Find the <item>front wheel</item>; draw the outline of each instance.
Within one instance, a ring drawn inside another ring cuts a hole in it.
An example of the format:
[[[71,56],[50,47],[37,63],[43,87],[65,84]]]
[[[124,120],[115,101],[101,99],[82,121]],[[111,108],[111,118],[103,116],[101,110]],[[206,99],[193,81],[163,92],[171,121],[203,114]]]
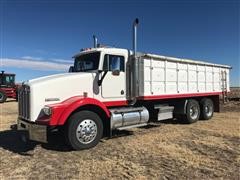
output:
[[[67,126],[66,137],[68,144],[75,150],[79,150],[92,148],[98,144],[102,136],[103,132],[103,126],[102,122],[100,118],[96,113],[89,111],[81,111],[74,114],[69,118]]]

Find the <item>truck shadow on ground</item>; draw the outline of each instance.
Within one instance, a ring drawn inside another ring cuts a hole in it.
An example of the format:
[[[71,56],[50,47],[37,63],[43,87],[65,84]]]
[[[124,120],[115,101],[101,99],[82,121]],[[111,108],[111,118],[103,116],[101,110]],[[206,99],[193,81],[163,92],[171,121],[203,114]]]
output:
[[[57,131],[56,131],[49,133],[48,138],[48,143],[40,143],[34,142],[28,141],[30,142],[24,142],[22,138],[24,134],[25,135],[23,131],[17,131],[16,126],[17,128],[16,124],[12,125],[10,130],[0,131],[0,148],[2,148],[12,152],[15,153],[25,156],[29,156],[33,155],[30,152],[34,150],[37,145],[39,145],[43,148],[49,150],[57,151],[66,152],[72,151],[72,149],[67,145],[63,134]],[[180,121],[176,120],[173,120],[169,119],[171,120],[166,120],[159,122],[150,124],[141,128],[141,129],[145,129],[158,128],[162,125],[165,124],[185,124]],[[134,132],[128,129],[129,130],[123,130],[119,131],[117,130],[113,131],[111,139],[112,138],[119,138],[127,136],[131,136],[134,135]],[[102,139],[100,143],[104,143],[104,140],[109,139],[108,137]]]
[[[179,118],[172,118],[174,119],[169,119],[165,120],[157,121],[150,122],[147,126],[139,127],[145,129],[156,128],[162,125],[167,124],[173,124],[186,125],[187,123],[183,120]]]
[[[36,143],[24,143],[21,139],[21,135],[23,135],[23,132],[20,132],[13,129],[9,130],[1,131],[0,134],[0,148],[1,148],[5,149],[14,153],[18,153],[18,154],[27,156],[30,155],[28,152],[34,149],[36,145]]]
[[[183,125],[187,124],[186,121],[182,120],[184,119],[178,118],[172,118],[174,119],[161,120],[160,123],[163,124],[176,124]]]
[[[41,144],[42,147],[49,150],[52,150],[65,152],[72,151],[72,150],[67,144],[65,140],[65,138],[63,134],[59,132],[55,131],[56,132],[51,132],[48,137],[48,143],[44,144]],[[120,131],[113,131],[111,139],[112,138],[120,138],[125,136],[129,136],[133,135],[133,132],[131,131],[124,130]],[[108,137],[103,137],[100,141],[100,143],[104,143],[105,141],[106,140],[110,138]]]
[[[9,99],[4,102],[5,103],[17,102],[16,99]]]
[[[49,135],[48,139],[48,143],[41,143],[30,141],[25,141],[22,137],[26,136],[25,132],[23,131],[17,131],[16,126],[17,125],[12,125],[10,130],[0,131],[0,148],[25,156],[29,156],[33,155],[30,152],[34,150],[37,145],[40,145],[42,148],[51,150],[60,151],[72,151],[69,147],[65,142],[64,138],[62,134],[58,132],[51,132]]]
[[[64,137],[63,134],[57,131],[51,132],[48,136],[48,143],[40,143],[28,141],[29,142],[24,142],[22,138],[24,134],[26,136],[25,132],[21,131],[17,131],[16,127],[16,123],[15,125],[12,125],[10,130],[0,131],[0,148],[16,153],[23,156],[32,156],[31,150],[32,152],[35,148],[35,147],[39,145],[43,148],[49,150],[57,151],[66,152],[72,151],[72,149],[67,145]],[[123,130],[121,131],[114,131],[112,137],[113,138],[119,138],[125,136],[129,136],[134,135],[132,131]],[[100,142],[104,143],[104,139],[108,139],[106,138],[105,138]]]

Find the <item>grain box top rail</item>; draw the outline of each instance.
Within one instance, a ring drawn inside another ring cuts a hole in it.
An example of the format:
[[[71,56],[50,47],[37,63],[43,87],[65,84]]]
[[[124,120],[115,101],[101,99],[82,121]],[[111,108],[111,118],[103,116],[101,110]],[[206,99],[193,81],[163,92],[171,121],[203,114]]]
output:
[[[151,58],[164,60],[176,62],[189,63],[191,64],[204,65],[216,67],[219,67],[231,69],[233,68],[231,66],[218,64],[210,63],[203,61],[194,60],[188,59],[184,59],[172,57],[164,56],[160,55],[150,54],[146,53],[148,54],[145,54],[141,57]]]

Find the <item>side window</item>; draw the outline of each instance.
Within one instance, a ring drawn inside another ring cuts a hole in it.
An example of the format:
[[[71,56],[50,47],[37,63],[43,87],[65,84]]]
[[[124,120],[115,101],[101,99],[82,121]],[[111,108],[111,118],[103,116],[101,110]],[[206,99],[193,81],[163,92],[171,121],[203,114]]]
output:
[[[118,69],[123,72],[124,72],[124,58],[123,56],[111,55],[107,55],[107,53],[104,57],[104,58],[103,70],[107,70],[110,71]]]

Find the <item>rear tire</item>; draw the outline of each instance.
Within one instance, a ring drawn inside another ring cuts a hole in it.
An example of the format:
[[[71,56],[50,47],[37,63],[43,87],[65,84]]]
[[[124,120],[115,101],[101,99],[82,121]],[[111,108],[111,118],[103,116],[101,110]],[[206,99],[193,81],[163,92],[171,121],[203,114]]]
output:
[[[2,91],[0,91],[0,103],[4,103],[5,102],[7,98],[6,94]]]
[[[202,99],[200,103],[201,107],[201,119],[206,120],[208,120],[212,118],[214,111],[214,105],[212,100],[208,98],[203,98],[205,99]]]
[[[186,110],[185,121],[185,122],[189,124],[197,122],[199,118],[200,114],[200,107],[198,101],[194,100],[195,99],[191,99],[189,100],[188,101]]]
[[[90,111],[79,111],[81,112],[77,112],[71,116],[68,120],[66,135],[67,144],[68,144],[75,150],[89,149],[97,145],[102,137],[103,133],[103,125],[102,121],[99,116],[95,113]]]

